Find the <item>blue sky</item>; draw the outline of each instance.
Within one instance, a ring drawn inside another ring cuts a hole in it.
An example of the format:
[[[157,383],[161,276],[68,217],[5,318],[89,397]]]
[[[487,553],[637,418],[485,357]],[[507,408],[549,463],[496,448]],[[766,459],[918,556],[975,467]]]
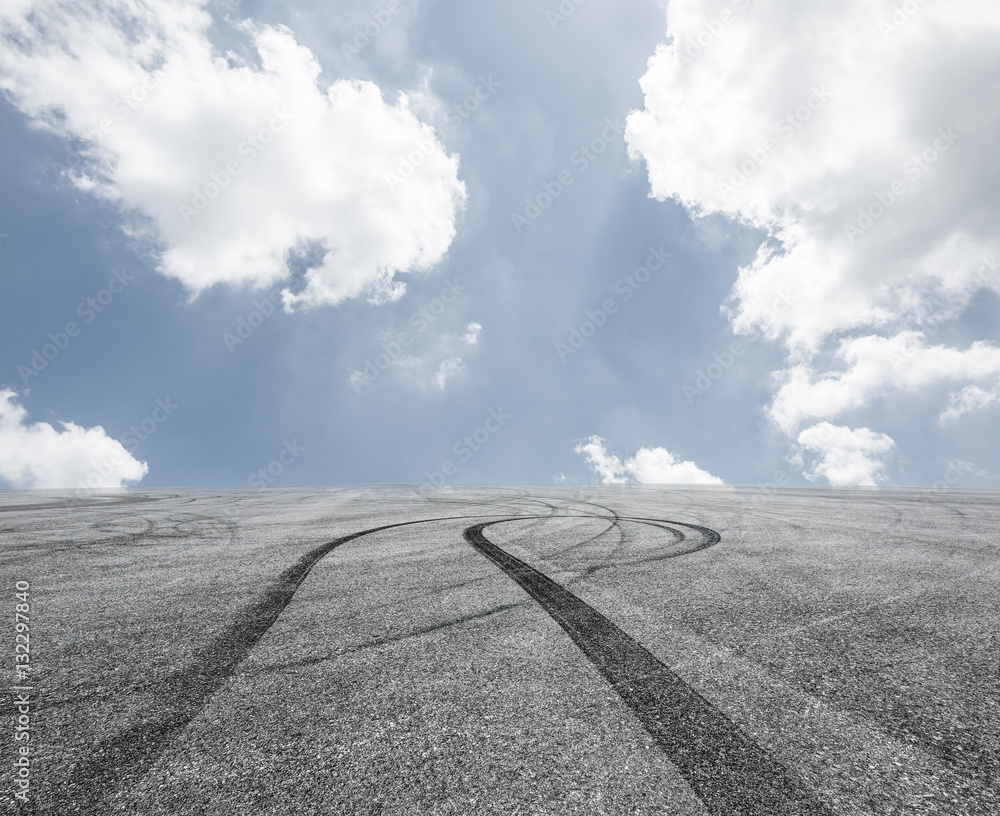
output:
[[[997,249],[996,58],[988,37],[1000,18],[971,1],[894,16],[891,3],[818,4],[806,12],[790,2],[583,2],[205,3],[171,0],[115,15],[119,2],[45,3],[24,1],[0,11],[0,31],[9,46],[0,62],[3,195],[0,199],[0,481],[10,487],[177,486],[447,481],[605,481],[1000,486],[998,275],[988,265]]]

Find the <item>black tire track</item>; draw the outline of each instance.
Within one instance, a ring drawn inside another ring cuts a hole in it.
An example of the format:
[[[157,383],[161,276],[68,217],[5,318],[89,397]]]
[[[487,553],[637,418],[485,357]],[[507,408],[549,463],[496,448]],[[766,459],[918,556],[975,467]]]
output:
[[[785,772],[731,722],[639,644],[581,600],[523,562],[492,545],[481,532],[487,526],[505,521],[534,520],[539,516],[504,516],[465,529],[465,538],[516,580],[568,633],[641,720],[713,814],[729,816],[768,816],[808,814],[827,816],[827,812],[798,790]],[[113,807],[116,794],[134,787],[175,739],[207,705],[211,696],[221,689],[291,601],[295,593],[319,560],[341,545],[381,531],[413,525],[484,517],[480,514],[423,519],[382,525],[343,536],[311,549],[267,587],[259,600],[243,609],[225,631],[197,653],[192,662],[160,683],[156,707],[139,711],[136,723],[94,745],[87,757],[75,765],[58,810],[63,814],[105,814]],[[619,518],[615,521],[635,521],[655,526],[676,525],[701,532],[703,540],[687,552],[694,552],[717,543],[719,535],[708,528],[653,519]],[[554,513],[540,518],[597,516]]]
[[[567,633],[642,723],[710,812],[716,816],[831,816],[829,811],[798,785],[788,772],[715,707],[641,645],[596,610],[534,568],[488,541],[482,530],[505,520],[475,524],[464,531],[464,538],[521,586]],[[704,541],[691,552],[712,546],[721,539],[715,531],[699,526],[667,522],[699,531]]]
[[[318,561],[342,544],[387,529],[440,521],[469,519],[468,515],[417,520],[378,526],[344,536],[310,550],[271,584],[258,601],[242,610],[231,625],[211,643],[202,649],[188,666],[170,676],[161,684],[157,708],[143,711],[140,722],[97,744],[86,758],[74,768],[68,786],[68,795],[62,805],[62,814],[103,814],[107,812],[105,804],[116,791],[129,788],[145,775],[176,735],[200,713],[210,699],[228,680],[290,602],[296,591]]]

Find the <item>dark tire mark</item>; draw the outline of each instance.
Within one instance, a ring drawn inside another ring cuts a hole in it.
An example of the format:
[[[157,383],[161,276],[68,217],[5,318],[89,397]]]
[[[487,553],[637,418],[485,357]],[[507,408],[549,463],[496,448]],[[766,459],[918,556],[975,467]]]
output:
[[[465,531],[466,539],[508,572],[563,627],[636,714],[714,814],[730,816],[768,814],[828,814],[798,789],[785,772],[723,715],[636,642],[593,609],[542,574],[488,542],[482,534],[483,527],[503,521],[534,520],[539,516],[502,514],[504,518],[475,525]],[[480,514],[421,519],[378,526],[340,537],[310,550],[266,588],[260,599],[242,610],[222,634],[198,652],[190,664],[161,682],[156,707],[138,711],[136,724],[100,742],[73,769],[59,812],[66,814],[104,814],[113,808],[116,795],[135,786],[180,732],[205,708],[211,696],[221,689],[291,601],[296,591],[319,560],[341,545],[373,533],[413,525],[484,517]],[[702,541],[684,552],[694,552],[717,543],[719,535],[707,528],[655,519],[619,518],[615,521],[637,521],[657,526],[675,525],[702,532]],[[570,517],[601,518],[592,514],[552,513],[541,518]]]
[[[603,510],[608,515],[593,514],[593,518],[603,518],[609,522],[609,526],[605,531],[582,542],[564,547],[551,555],[558,556],[585,546],[590,543],[598,540],[613,529],[618,532],[618,542],[610,548],[604,558],[597,564],[587,568],[574,579],[570,583],[586,579],[610,565],[619,554],[624,551],[628,539],[628,535],[621,522],[621,518],[617,512],[611,508],[588,500],[574,500],[574,503]],[[670,532],[675,532],[671,528]]]
[[[260,667],[254,673],[261,674],[292,668],[307,667],[381,646],[403,642],[457,626],[485,619],[518,607],[529,602],[521,602],[501,605],[487,610],[473,613],[391,636],[365,642],[341,651],[307,659],[279,664],[271,664]]]
[[[798,813],[830,816],[830,812],[803,789],[784,769],[728,718],[641,645],[596,610],[537,570],[491,543],[482,530],[505,520],[475,524],[464,531],[464,537],[476,550],[491,560],[525,590],[566,632],[641,722],[712,814],[719,816],[791,816]],[[713,546],[721,537],[708,528],[691,525],[677,525],[700,531],[704,541],[691,552]]]
[[[296,591],[318,561],[342,544],[384,530],[420,524],[483,517],[481,513],[471,517],[467,515],[431,518],[378,526],[344,536],[310,550],[266,588],[260,600],[242,610],[223,633],[200,651],[188,666],[168,676],[159,686],[158,707],[141,712],[139,723],[123,730],[97,744],[88,756],[75,766],[68,782],[68,800],[63,805],[67,814],[103,814],[106,810],[105,803],[115,791],[135,784],[152,766],[178,733],[189,725],[208,703],[209,698],[224,685],[290,602]]]
[[[266,589],[262,598],[240,612],[226,631],[200,651],[189,666],[171,675],[162,683],[157,708],[143,711],[140,723],[118,733],[95,746],[87,757],[74,768],[69,781],[69,801],[63,803],[63,813],[84,814],[104,814],[107,810],[105,803],[114,791],[131,787],[149,770],[177,733],[186,727],[202,710],[211,696],[221,688],[290,602],[295,592],[318,561],[338,546],[361,537],[388,529],[439,521],[469,519],[468,515],[411,521],[378,526],[341,537],[308,551],[291,567],[287,569]]]

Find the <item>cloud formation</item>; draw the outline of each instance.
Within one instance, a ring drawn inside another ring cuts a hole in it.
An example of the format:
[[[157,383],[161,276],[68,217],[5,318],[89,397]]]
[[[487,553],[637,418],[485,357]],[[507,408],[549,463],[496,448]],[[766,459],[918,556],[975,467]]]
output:
[[[895,442],[888,436],[866,428],[852,429],[846,426],[835,426],[827,422],[823,422],[802,431],[797,437],[798,450],[793,459],[798,466],[806,467],[805,476],[811,481],[825,480],[833,486],[876,486],[885,481],[886,456],[895,448]]]
[[[465,366],[461,357],[449,357],[441,363],[435,375],[435,382],[440,390],[445,390],[448,381],[465,373]]]
[[[966,0],[950,3],[842,1],[803,4],[794,0],[671,0],[667,7],[667,43],[658,46],[641,81],[646,105],[629,116],[626,135],[631,156],[645,160],[653,197],[679,201],[695,216],[720,214],[768,233],[753,262],[740,270],[726,309],[737,333],[757,332],[786,346],[790,360],[769,415],[792,436],[802,423],[867,405],[891,389],[921,389],[943,381],[972,386],[1000,365],[1000,349],[980,343],[966,349],[924,346],[919,334],[956,318],[982,289],[1000,293],[1000,243],[994,226],[1000,218],[1000,156],[994,148],[1000,129],[1000,108],[990,102],[1000,93],[1000,6]],[[897,349],[914,355],[895,367],[886,361]],[[827,372],[823,361],[830,351],[845,368]],[[875,477],[863,468],[854,471],[866,482]],[[965,400],[970,409],[989,401]],[[811,473],[833,473],[831,464]]]
[[[17,393],[9,389],[0,391],[0,477],[15,489],[58,488],[122,488],[125,482],[139,482],[148,471],[147,464],[132,457],[119,442],[109,437],[101,427],[84,428],[71,422],[63,422],[61,432],[45,422],[28,424],[26,410],[17,403]]]
[[[326,89],[318,85],[321,68],[312,52],[297,43],[290,30],[244,22],[241,27],[252,43],[260,66],[215,51],[207,33],[211,20],[202,0],[103,0],[83,4],[53,0],[15,0],[0,7],[0,87],[32,121],[78,144],[77,162],[67,161],[66,174],[77,187],[119,205],[126,231],[155,240],[161,248],[161,272],[180,280],[194,293],[219,283],[267,286],[288,279],[290,258],[307,259],[308,271],[284,290],[286,307],[332,304],[361,295],[376,301],[398,297],[405,287],[398,274],[429,269],[443,258],[455,234],[455,220],[467,197],[455,156],[447,154],[431,127],[417,120],[404,94],[389,104],[372,81],[338,80]]]
[[[476,322],[472,322],[468,324],[465,334],[463,336],[464,342],[469,345],[474,345],[478,343],[479,337],[482,330],[482,325]]]
[[[799,363],[782,373],[782,383],[767,413],[781,429],[791,433],[804,422],[816,419],[829,419],[859,408],[891,390],[915,392],[935,383],[954,381],[995,381],[1000,374],[1000,348],[979,341],[967,349],[961,350],[941,345],[927,346],[920,332],[906,331],[889,338],[878,336],[862,336],[842,341],[834,356],[845,364],[843,368],[816,376],[809,365]],[[968,396],[957,401],[953,396],[952,405],[962,405],[962,411],[950,410],[949,416],[987,407],[989,403],[973,398],[982,389],[972,386],[962,391]]]
[[[961,391],[950,394],[948,407],[942,413],[939,418],[940,425],[945,425],[968,413],[979,412],[1000,407],[1000,381],[986,389],[973,385],[966,386]]]
[[[604,439],[595,435],[575,447],[575,452],[584,455],[588,464],[605,484],[627,483],[725,485],[723,480],[701,469],[693,461],[683,461],[663,447],[640,448],[635,455],[623,462],[618,456],[607,452]]]

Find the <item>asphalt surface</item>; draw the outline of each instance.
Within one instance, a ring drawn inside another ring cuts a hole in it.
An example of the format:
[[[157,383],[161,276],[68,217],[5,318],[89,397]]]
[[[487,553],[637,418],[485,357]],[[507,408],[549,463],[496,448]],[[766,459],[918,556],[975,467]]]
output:
[[[0,494],[0,574],[10,597],[8,665],[14,669],[14,582],[31,583],[31,765],[29,805],[3,795],[0,812],[70,814],[590,814],[1000,814],[1000,493],[515,486],[441,488],[425,494],[399,486],[259,492],[162,491],[82,498],[44,492]],[[14,695],[7,692],[2,707],[10,734],[0,740],[3,768],[13,768]]]

